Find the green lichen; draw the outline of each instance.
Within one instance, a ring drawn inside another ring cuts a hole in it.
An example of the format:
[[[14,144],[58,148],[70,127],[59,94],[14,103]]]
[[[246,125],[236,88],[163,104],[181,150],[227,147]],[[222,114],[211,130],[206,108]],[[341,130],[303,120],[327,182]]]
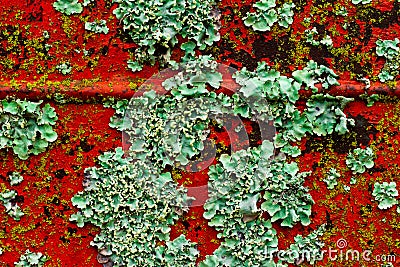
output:
[[[165,246],[158,246],[156,249],[156,253],[157,257],[154,266],[179,267],[186,266],[190,267],[195,266],[195,262],[199,251],[195,248],[195,244],[187,240],[184,235],[180,235],[180,236],[172,241],[167,241]]]
[[[124,31],[128,33],[132,39],[139,47],[135,52],[135,59],[129,61],[129,68],[135,71],[141,70],[144,63],[154,65],[156,61],[162,63],[169,62],[172,50],[177,45],[179,36],[186,38],[201,50],[219,40],[218,28],[217,24],[218,18],[217,12],[214,9],[215,2],[213,0],[197,1],[180,0],[176,1],[165,0],[159,1],[145,1],[141,0],[135,3],[127,0],[112,0],[119,5],[113,12],[122,23]]]
[[[306,36],[306,42],[314,46],[324,45],[325,46],[329,48],[333,47],[333,42],[330,36],[328,35],[325,36],[321,39],[318,38],[319,33],[315,27],[314,26],[311,30],[309,29],[308,29],[304,32]]]
[[[330,86],[338,83],[336,79],[337,75],[331,70],[323,65],[320,66],[311,60],[303,70],[298,70],[293,72],[293,78],[289,78],[272,69],[263,62],[259,64],[255,71],[251,72],[244,68],[233,75],[237,83],[242,86],[238,89],[238,93],[233,95],[234,100],[235,110],[240,116],[248,118],[252,117],[265,121],[272,120],[278,132],[275,138],[275,145],[283,150],[281,151],[294,156],[299,156],[299,149],[291,145],[291,142],[299,141],[308,133],[313,133],[324,136],[336,132],[342,135],[348,131],[348,126],[354,124],[354,120],[348,119],[342,111],[345,105],[354,99],[320,94],[312,96],[307,102],[307,107],[305,112],[300,112],[295,105],[299,98],[299,92],[303,84],[307,90],[311,88],[316,93],[315,84],[320,83],[326,88]],[[249,116],[248,111],[252,110],[256,115]]]
[[[17,185],[19,184],[24,180],[22,175],[18,172],[13,172],[9,175],[10,185],[15,186],[13,185]]]
[[[307,226],[310,222],[311,207],[313,201],[307,190],[302,184],[307,173],[299,173],[296,162],[288,163],[282,158],[270,159],[274,152],[273,143],[264,140],[262,146],[251,149],[238,151],[230,156],[222,155],[218,164],[209,168],[209,198],[204,206],[205,212],[204,217],[209,220],[209,225],[214,227],[221,232],[220,237],[230,236],[237,229],[246,227],[246,222],[262,215],[263,211],[268,212],[272,222],[282,220],[281,225],[291,227],[298,221]],[[263,199],[265,200],[261,205],[261,210],[255,205]],[[260,192],[265,192],[262,198]]]
[[[377,94],[373,94],[369,95],[367,94],[364,94],[360,95],[360,98],[366,101],[367,107],[372,107],[375,103],[375,102],[380,100],[381,96]]]
[[[150,162],[144,161],[134,161],[130,158],[123,158],[124,152],[119,147],[114,153],[108,152],[98,158],[99,167],[93,167],[85,169],[84,191],[77,194],[72,198],[72,203],[80,209],[77,213],[72,215],[70,220],[76,221],[80,228],[86,223],[91,223],[99,227],[101,231],[90,244],[97,247],[99,251],[117,266],[194,266],[193,259],[197,254],[193,243],[186,241],[182,237],[169,243],[170,226],[179,218],[178,211],[185,211],[191,199],[186,195],[186,191],[183,187],[179,187],[173,180],[170,173],[163,173]],[[156,241],[166,241],[167,245],[162,248],[156,245]]]
[[[45,262],[47,261],[47,257],[41,253],[39,252],[36,253],[32,252],[28,249],[29,250],[26,250],[24,254],[20,257],[19,261],[14,263],[15,265],[15,267],[40,267],[44,266]]]
[[[276,162],[270,166],[272,175],[267,183],[266,190],[263,197],[265,202],[261,204],[261,209],[266,210],[271,217],[272,222],[279,220],[281,220],[281,226],[293,227],[297,222],[301,222],[302,225],[309,225],[310,223],[311,207],[314,202],[311,196],[308,192],[308,188],[304,187],[304,178],[310,173],[304,172],[300,173],[296,163]]]
[[[312,126],[312,132],[320,136],[325,136],[334,132],[342,135],[349,131],[348,128],[349,125],[353,126],[355,122],[353,119],[348,119],[342,110],[347,104],[353,100],[353,99],[340,96],[335,97],[328,94],[324,95],[320,94],[317,94],[312,96],[307,100],[305,114],[307,118]]]
[[[324,243],[317,238],[320,236],[322,236],[325,231],[325,225],[321,225],[317,230],[315,230],[308,235],[304,237],[298,234],[294,239],[295,243],[291,244],[283,255],[282,260],[292,264],[295,263],[296,265],[300,264],[304,261],[308,261],[311,264],[315,264],[316,261],[324,260],[323,259],[324,252],[322,250]]]
[[[340,172],[339,174],[336,169],[332,168],[331,168],[327,174],[327,177],[323,180],[326,182],[328,190],[329,189],[334,189],[334,188],[338,183],[337,184],[337,180],[340,176]]]
[[[380,81],[383,82],[394,80],[399,73],[400,69],[399,61],[400,57],[400,49],[398,45],[400,41],[397,37],[393,40],[376,40],[376,46],[377,44],[376,51],[377,55],[385,58],[386,60],[385,64],[378,76]]]
[[[217,250],[212,255],[208,255],[204,261],[199,264],[199,267],[215,267],[219,266],[223,267],[240,266],[257,266],[280,267],[288,267],[280,262],[276,263],[273,261],[274,254],[278,249],[278,241],[275,228],[274,230],[271,223],[272,222],[260,219],[248,222],[245,229],[238,229],[235,234],[225,240]]]
[[[335,14],[339,16],[347,17],[348,16],[348,12],[346,8],[347,7],[341,6],[339,8],[335,10]]]
[[[85,25],[85,30],[91,31],[97,33],[102,33],[106,34],[109,32],[109,28],[107,27],[106,22],[105,20],[98,20],[100,21],[86,22]]]
[[[57,134],[52,127],[56,123],[57,117],[53,107],[46,103],[43,108],[40,108],[42,101],[34,102],[16,99],[18,100],[2,100],[0,108],[0,148],[12,148],[15,154],[21,159],[26,160],[30,154],[38,155],[40,153],[46,150],[50,142],[54,142],[57,138]]]
[[[110,119],[110,121],[109,126],[116,129],[120,131],[124,131],[124,117],[128,104],[128,100],[124,99],[120,100],[116,100],[113,98],[111,98],[106,100],[103,104],[103,106],[107,108],[111,108],[115,109],[115,113]]]
[[[223,81],[216,62],[207,56],[202,56],[188,61],[185,67],[177,66],[174,75],[163,81],[164,94],[158,94],[147,84],[142,85],[150,90],[133,98],[124,109],[120,104],[119,120],[125,112],[121,128],[129,138],[129,145],[125,150],[125,158],[121,149],[99,157],[100,167],[92,167],[85,171],[84,191],[74,196],[71,202],[81,210],[70,217],[81,227],[89,222],[100,227],[102,232],[91,242],[110,261],[118,265],[144,265],[155,266],[181,264],[185,261],[185,266],[194,266],[196,252],[193,244],[181,238],[186,247],[182,255],[175,255],[174,249],[168,252],[169,228],[186,208],[189,200],[184,189],[173,181],[170,174],[160,172],[170,168],[186,166],[204,151],[204,142],[208,135],[208,125],[212,122],[219,126],[224,125],[225,116],[238,116],[264,123],[272,120],[282,139],[263,140],[261,145],[219,155],[217,164],[209,167],[209,198],[204,206],[204,217],[209,220],[209,225],[220,231],[218,237],[224,239],[219,249],[199,265],[204,266],[286,266],[280,262],[275,263],[272,254],[276,252],[278,243],[276,231],[272,227],[271,222],[279,221],[282,226],[293,227],[298,223],[309,226],[313,200],[304,184],[307,172],[300,172],[297,163],[288,161],[283,152],[296,156],[301,153],[300,148],[291,145],[291,141],[298,141],[308,133],[326,135],[335,132],[342,134],[348,131],[347,125],[352,123],[345,115],[342,110],[350,99],[320,94],[309,100],[303,112],[296,107],[301,87],[310,88],[317,83],[325,83],[326,88],[336,82],[333,71],[311,63],[305,71],[311,75],[307,81],[284,76],[264,63],[260,63],[255,71],[242,70],[234,73],[233,77],[240,87],[230,96],[217,92]],[[245,128],[240,125],[231,129],[237,133]],[[115,102],[106,103],[107,106],[115,106]],[[168,245],[156,245],[158,240]],[[148,243],[149,237],[156,242]]]
[[[170,78],[166,79],[162,84],[165,89],[171,92],[172,95],[178,100],[184,97],[198,97],[209,92],[206,88],[208,84],[212,89],[218,89],[222,81],[222,74],[217,71],[218,63],[209,56],[200,56],[194,60],[190,60],[183,65],[182,64],[183,68],[178,69],[179,73]]]
[[[82,4],[84,7],[88,6],[92,4],[95,4],[96,2],[96,0],[84,0]]]
[[[257,2],[253,5],[257,12],[249,13],[244,19],[244,23],[246,26],[250,26],[256,31],[269,31],[274,24],[277,23],[281,26],[287,28],[293,23],[293,18],[294,14],[293,9],[295,7],[294,3],[285,3],[280,7],[276,9],[276,4],[275,0],[262,0]]]
[[[211,118],[233,112],[231,100],[224,94],[217,95],[206,90],[206,83],[213,88],[220,87],[221,74],[215,71],[216,65],[209,57],[204,56],[188,63],[185,68],[172,77],[163,81],[163,87],[172,94],[157,95],[155,91],[147,91],[140,97],[132,98],[127,107],[124,124],[125,132],[129,137],[131,145],[129,151],[129,155],[134,158],[141,159],[147,158],[159,166],[165,167],[166,165],[187,166],[193,156],[199,155],[204,147],[203,141],[207,138],[208,132],[207,127]]]
[[[64,75],[65,75],[69,74],[72,70],[72,67],[69,62],[64,62],[66,63],[61,63],[56,66],[56,69],[61,73]]]
[[[53,3],[53,7],[58,11],[62,13],[67,15],[78,14],[82,12],[83,10],[82,4],[77,1],[79,0],[57,0],[57,1]]]
[[[129,136],[131,145],[129,150],[130,156],[141,160],[146,158],[150,159],[158,166],[175,165],[175,164],[186,166],[192,157],[198,154],[204,148],[203,143],[207,136],[205,129],[208,124],[208,110],[201,107],[207,107],[209,103],[203,100],[195,101],[191,101],[187,100],[178,102],[174,99],[168,96],[163,96],[157,97],[154,91],[143,94],[143,97],[133,98],[129,104],[125,118],[129,118],[131,125],[135,125],[135,129],[124,125],[125,131]],[[191,120],[186,119],[189,115]],[[188,114],[188,110],[193,110]]]
[[[312,60],[308,62],[306,67],[301,70],[297,70],[293,72],[293,78],[298,82],[304,84],[308,87],[311,88],[314,93],[318,91],[318,90],[315,86],[316,83],[321,83],[322,87],[326,89],[333,85],[339,85],[337,80],[338,76],[332,70],[327,67],[323,65],[319,65]]]
[[[395,198],[399,195],[396,186],[396,182],[389,182],[391,183],[386,182],[380,183],[376,182],[374,185],[374,190],[372,194],[375,198],[375,200],[380,202],[379,203],[378,208],[381,209],[387,209],[398,203],[397,199]]]
[[[374,159],[375,155],[372,149],[368,147],[368,148],[365,149],[359,148],[354,149],[353,152],[349,153],[346,159],[346,164],[353,172],[354,173],[363,173],[368,169],[373,167],[374,165]]]
[[[0,193],[0,201],[2,201],[5,208],[6,213],[11,216],[14,220],[19,221],[20,219],[24,214],[21,209],[18,205],[15,200],[16,200],[17,192],[14,190],[9,190],[7,189]]]

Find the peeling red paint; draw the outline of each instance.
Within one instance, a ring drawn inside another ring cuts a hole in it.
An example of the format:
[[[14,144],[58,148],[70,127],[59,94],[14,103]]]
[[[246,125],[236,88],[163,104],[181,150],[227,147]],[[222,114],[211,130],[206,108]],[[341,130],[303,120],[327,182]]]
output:
[[[346,113],[367,125],[357,125],[359,131],[352,129],[347,139],[336,140],[332,137],[307,137],[298,143],[304,154],[297,159],[302,171],[313,171],[306,182],[316,203],[313,207],[312,224],[308,227],[297,225],[291,230],[273,223],[279,234],[280,248],[287,248],[297,234],[304,235],[326,222],[330,231],[322,237],[328,247],[336,248],[338,238],[346,238],[349,249],[372,250],[373,255],[394,253],[398,255],[396,264],[400,263],[399,217],[394,208],[384,211],[378,210],[371,191],[375,180],[396,181],[399,171],[400,117],[400,105],[397,98],[400,94],[400,87],[396,82],[386,85],[377,82],[376,77],[386,60],[375,55],[375,43],[379,38],[393,39],[399,36],[400,28],[395,1],[372,1],[371,9],[358,8],[349,1],[293,1],[300,6],[290,29],[274,27],[272,32],[256,33],[244,26],[242,19],[255,1],[240,1],[224,0],[219,4],[222,20],[221,41],[201,53],[214,55],[219,62],[239,69],[243,67],[253,70],[260,59],[287,75],[312,59],[333,69],[339,75],[341,85],[326,91],[331,94],[357,98],[346,109]],[[2,7],[0,22],[0,99],[11,95],[31,99],[54,98],[58,92],[67,100],[95,101],[107,96],[130,98],[144,81],[158,71],[158,66],[146,66],[142,72],[132,73],[125,63],[136,47],[121,30],[121,26],[111,13],[116,5],[103,0],[97,1],[94,8],[86,8],[82,14],[68,17],[53,9],[53,0],[37,1],[1,1]],[[15,222],[4,213],[4,208],[0,205],[1,221],[0,243],[7,248],[0,258],[0,266],[10,266],[26,248],[47,254],[50,259],[46,266],[100,266],[96,261],[96,250],[88,245],[98,230],[88,225],[81,229],[67,219],[75,210],[69,199],[82,188],[83,168],[95,165],[95,158],[101,153],[121,145],[121,134],[107,127],[113,111],[98,104],[54,104],[60,119],[56,130],[60,137],[47,151],[24,162],[20,161],[10,152],[2,151],[1,185],[10,188],[6,178],[9,171],[21,169],[26,181],[15,188],[23,198],[22,210],[31,209],[19,222]],[[202,217],[203,207],[194,207],[173,227],[171,237],[176,237],[183,231],[190,240],[198,243],[200,254],[199,261],[216,249],[221,241],[216,238],[216,233]],[[367,145],[373,146],[377,156],[374,168],[363,175],[353,175],[345,165],[346,154],[337,151]],[[333,50],[325,50],[307,45],[304,40],[304,30],[316,27],[331,36],[334,42]],[[95,34],[84,31],[84,20],[105,19],[110,30],[109,35]],[[327,190],[323,179],[329,167],[336,167],[342,174],[336,190]],[[180,184],[189,179],[194,187],[207,184],[207,175],[205,170],[200,173],[181,173]],[[318,266],[379,266],[379,262],[333,262],[326,259]],[[371,94],[376,93],[387,97],[369,108],[358,97],[364,93]],[[211,129],[210,138],[229,148],[230,142],[227,133]],[[71,74],[64,76],[55,69],[55,65],[69,61],[73,67]],[[334,16],[334,7],[341,4],[347,8],[348,16]],[[371,81],[370,89],[356,79],[367,76]],[[171,58],[179,59],[182,51],[175,49]],[[47,55],[42,51],[45,43],[52,45]],[[349,185],[351,176],[357,176],[357,185]],[[246,121],[246,128],[249,134],[255,129]],[[52,177],[50,182],[40,184],[48,175]],[[46,29],[51,37],[46,41],[43,35]],[[302,97],[306,98],[311,92],[302,90]],[[26,233],[12,234],[12,229],[20,230]],[[311,20],[309,26],[303,23],[309,16]],[[343,185],[351,186],[349,192],[344,191]],[[83,48],[90,52],[88,56],[83,55]],[[383,14],[393,16],[383,21]],[[298,105],[304,108],[304,101]]]

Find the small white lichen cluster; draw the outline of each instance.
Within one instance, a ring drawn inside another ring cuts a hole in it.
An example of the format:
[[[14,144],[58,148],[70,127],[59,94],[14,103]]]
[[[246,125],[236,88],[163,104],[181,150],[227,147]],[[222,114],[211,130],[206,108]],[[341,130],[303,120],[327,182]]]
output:
[[[10,185],[12,186],[20,184],[23,180],[24,180],[22,175],[20,174],[22,173],[17,172],[13,172],[9,175]]]
[[[72,71],[72,67],[69,62],[64,62],[62,63],[61,63],[57,65],[56,64],[56,69],[61,73],[64,75],[68,75]]]
[[[316,28],[314,26],[312,29],[308,29],[304,32],[306,36],[306,42],[314,46],[324,45],[325,46],[329,48],[333,47],[333,43],[332,39],[329,35],[325,35],[322,39],[319,39],[319,34]]]

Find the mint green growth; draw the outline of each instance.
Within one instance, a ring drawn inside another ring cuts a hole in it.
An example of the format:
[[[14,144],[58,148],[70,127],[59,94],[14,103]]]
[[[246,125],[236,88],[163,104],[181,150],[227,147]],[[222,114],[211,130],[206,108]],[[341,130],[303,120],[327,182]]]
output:
[[[308,29],[304,32],[306,36],[306,42],[314,46],[323,45],[329,48],[330,48],[333,46],[333,42],[330,36],[328,35],[324,36],[322,39],[318,37],[319,34],[316,28],[314,26],[312,29]]]
[[[346,165],[352,170],[354,174],[357,173],[363,173],[368,169],[372,168],[374,165],[374,161],[375,155],[372,149],[368,147],[368,148],[365,149],[359,148],[354,149],[354,151],[349,153],[346,159]]]
[[[47,261],[47,257],[41,253],[39,252],[36,253],[32,252],[28,249],[29,250],[26,250],[24,254],[20,257],[19,261],[14,263],[15,265],[15,267],[40,267],[44,266],[45,262]]]
[[[339,174],[335,168],[331,168],[327,174],[327,176],[324,180],[327,185],[327,188],[330,189],[334,189],[334,188],[338,183],[337,184],[337,180],[340,176],[340,172]]]
[[[333,85],[339,85],[339,82],[337,81],[338,75],[334,73],[334,71],[323,65],[319,65],[311,59],[307,64],[307,66],[301,70],[297,70],[293,72],[293,78],[298,82],[306,85],[307,87],[312,89],[313,93],[315,93],[319,90],[315,86],[316,83],[321,83],[323,89],[327,89]]]
[[[91,31],[95,33],[102,33],[106,34],[109,32],[109,28],[107,27],[106,22],[105,20],[98,20],[100,21],[86,22],[85,25],[85,30]]]
[[[107,152],[98,157],[98,167],[92,167],[85,169],[84,191],[78,193],[71,199],[74,206],[78,207],[79,211],[71,216],[69,220],[77,222],[78,227],[83,227],[85,223],[90,223],[100,228],[101,232],[92,240],[91,245],[97,247],[100,251],[104,250],[116,266],[147,266],[151,267],[166,266],[176,267],[181,266],[195,266],[195,260],[198,254],[194,243],[188,241],[183,236],[171,241],[169,236],[170,226],[174,224],[182,212],[187,211],[188,205],[192,199],[187,196],[186,189],[178,185],[172,178],[171,173],[163,173],[149,161],[135,161],[131,158],[125,158],[123,148],[118,148],[113,152]],[[165,241],[166,245],[161,247],[157,245],[157,241]]]
[[[280,261],[277,263],[274,262],[274,252],[278,252],[278,242],[277,233],[269,220],[258,219],[247,223],[246,228],[237,228],[235,235],[225,239],[217,250],[211,255],[206,256],[206,259],[199,264],[199,267],[220,267],[243,266],[257,266],[280,267],[288,267]]]
[[[110,121],[109,126],[123,132],[124,128],[124,116],[128,105],[128,101],[127,99],[117,100],[113,98],[111,98],[106,100],[103,104],[104,107],[108,108],[112,108],[115,110],[115,114],[110,118]]]
[[[361,4],[359,3],[364,4],[368,4],[372,2],[372,0],[352,0],[352,3],[358,5],[356,4]]]
[[[19,184],[24,180],[22,176],[19,172],[12,172],[11,176],[10,174],[9,177],[10,181],[10,185],[15,186],[13,185],[17,185]]]
[[[298,260],[305,260],[314,265],[316,261],[323,260],[324,254],[322,250],[324,243],[318,239],[326,230],[324,224],[317,229],[313,231],[308,235],[304,237],[298,234],[294,239],[295,242],[287,249],[287,253],[282,254],[284,255],[283,260],[289,263],[294,263]]]
[[[400,61],[400,49],[398,45],[400,41],[397,37],[393,40],[376,40],[376,46],[377,44],[376,51],[377,55],[385,58],[386,60],[385,64],[378,76],[380,81],[383,82],[394,80],[397,75],[399,74],[400,70],[399,59]]]
[[[342,109],[351,99],[323,94],[318,94],[308,100],[304,111],[300,111],[296,106],[301,88],[311,89],[317,83],[323,83],[325,87],[338,83],[332,70],[312,62],[301,72],[296,72],[296,77],[287,77],[263,63],[259,64],[255,71],[249,71],[244,68],[232,75],[240,87],[230,96],[217,91],[221,86],[223,79],[216,62],[210,56],[201,56],[194,60],[189,60],[183,68],[178,68],[175,75],[165,80],[162,85],[168,94],[160,95],[151,90],[131,99],[129,103],[106,101],[105,105],[116,109],[115,122],[109,125],[119,125],[130,138],[130,146],[126,153],[120,148],[113,152],[107,152],[99,158],[97,167],[85,169],[84,191],[77,194],[72,198],[72,204],[80,209],[69,218],[81,227],[90,222],[102,229],[91,244],[107,254],[116,266],[195,266],[198,253],[195,248],[195,244],[182,237],[171,241],[169,237],[170,226],[186,211],[191,200],[184,189],[173,180],[170,172],[162,173],[165,168],[187,166],[190,161],[204,150],[203,141],[207,139],[209,123],[222,125],[220,117],[226,114],[263,122],[272,121],[280,135],[273,140],[263,140],[261,145],[219,155],[217,164],[209,167],[209,197],[204,206],[204,216],[210,226],[219,231],[218,238],[223,239],[220,247],[200,263],[200,267],[227,266],[287,266],[281,262],[275,262],[266,251],[276,252],[278,248],[278,235],[271,223],[276,222],[285,227],[293,227],[297,224],[310,225],[313,200],[304,182],[309,173],[300,171],[296,162],[291,162],[284,154],[297,155],[301,153],[301,148],[290,145],[310,133],[325,136],[334,132],[345,134],[353,121],[347,118]],[[120,121],[125,110],[127,121]],[[187,43],[184,48],[190,50],[193,46]],[[157,246],[157,241],[163,242],[165,246]],[[298,249],[310,245],[299,237],[306,244]]]
[[[277,8],[275,0],[262,0],[257,2],[252,6],[258,11],[248,14],[244,19],[244,23],[246,26],[250,26],[256,31],[270,31],[274,24],[276,23],[280,26],[287,28],[293,23],[293,18],[294,14],[293,9],[295,7],[294,3],[284,3],[281,7]]]
[[[376,182],[374,185],[374,190],[372,194],[375,198],[375,200],[380,202],[379,203],[378,208],[381,209],[387,209],[398,203],[397,199],[395,198],[399,195],[396,187],[396,183],[394,182],[389,182],[391,183],[386,182],[380,183]]]
[[[83,10],[82,4],[77,1],[79,0],[59,0],[53,3],[53,7],[58,11],[66,15],[78,14],[82,12]]]
[[[15,201],[16,195],[17,197],[17,192],[14,190],[9,190],[7,189],[1,193],[0,194],[0,201],[3,202],[3,205],[5,208],[6,213],[14,219],[14,220],[19,221],[20,219],[24,214],[21,209]]]
[[[172,49],[177,46],[179,36],[186,38],[194,45],[190,51],[185,50],[186,54],[190,53],[196,47],[201,50],[204,49],[220,39],[218,31],[219,26],[218,24],[219,16],[215,6],[216,2],[212,0],[179,0],[175,1],[171,0],[141,0],[137,1],[123,0],[112,0],[119,5],[113,12],[117,19],[121,21],[124,30],[139,47],[135,52],[135,59],[128,60],[128,67],[134,71],[140,71],[145,63],[153,65],[157,62],[163,64],[168,63],[172,63],[170,59]]]
[[[20,159],[25,160],[32,154],[37,155],[46,150],[50,142],[54,142],[57,138],[57,133],[52,129],[58,119],[54,109],[50,104],[45,104],[42,109],[40,106],[43,101],[33,102],[18,99],[16,100],[2,100],[0,108],[0,149],[5,148],[12,148],[14,152]]]

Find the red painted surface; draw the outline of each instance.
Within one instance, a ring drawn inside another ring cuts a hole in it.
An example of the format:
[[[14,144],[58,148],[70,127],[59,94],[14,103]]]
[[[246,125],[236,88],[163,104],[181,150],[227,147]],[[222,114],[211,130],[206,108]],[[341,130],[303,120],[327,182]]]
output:
[[[71,105],[56,106],[56,111],[60,118],[56,131],[59,137],[57,141],[43,154],[31,157],[25,161],[18,160],[11,152],[1,151],[2,159],[2,166],[0,170],[0,185],[16,190],[23,199],[19,204],[25,213],[19,222],[15,221],[5,213],[4,206],[0,205],[1,219],[1,242],[7,249],[0,259],[0,266],[7,266],[18,260],[19,256],[24,253],[26,249],[42,252],[50,257],[49,266],[97,266],[96,255],[96,250],[88,245],[98,231],[95,227],[87,226],[79,229],[75,224],[68,221],[69,216],[77,211],[72,205],[70,200],[73,195],[82,190],[83,170],[90,166],[94,166],[96,157],[102,152],[110,150],[121,145],[121,133],[108,128],[108,122],[113,113],[112,109],[104,109],[100,104],[69,104]],[[18,171],[23,175],[24,180],[20,185],[11,187],[7,180],[7,172]],[[47,176],[52,178],[46,181]]]
[[[33,1],[13,1],[1,0],[0,23],[0,98],[10,95],[32,99],[53,98],[58,92],[66,98],[92,101],[103,96],[130,98],[144,81],[158,71],[158,66],[148,66],[141,72],[133,73],[127,69],[126,60],[136,47],[120,31],[121,26],[111,13],[115,6],[107,1],[96,1],[96,8],[86,8],[81,15],[64,16],[52,8],[53,0]],[[392,97],[369,108],[360,100],[347,106],[346,113],[360,121],[348,139],[308,137],[299,142],[304,153],[298,160],[303,171],[313,171],[306,182],[316,203],[313,207],[312,223],[308,228],[297,225],[291,230],[274,224],[279,233],[280,247],[285,249],[297,234],[306,234],[326,222],[329,226],[329,234],[323,237],[326,245],[335,248],[335,242],[340,238],[345,238],[350,249],[371,250],[374,255],[398,254],[396,265],[400,263],[399,217],[394,207],[387,211],[377,210],[377,203],[373,201],[371,185],[377,180],[388,181],[397,180],[400,159],[398,153],[400,147],[399,120],[400,105],[397,98]],[[6,178],[9,171],[20,170],[26,180],[14,189],[24,198],[20,205],[27,214],[18,222],[12,221],[0,205],[0,243],[8,249],[0,257],[0,266],[11,266],[27,248],[45,253],[50,259],[45,266],[100,266],[96,261],[96,250],[88,245],[98,230],[88,225],[81,229],[67,219],[75,210],[69,199],[82,188],[83,171],[86,167],[94,166],[97,155],[121,145],[121,134],[109,128],[108,123],[113,111],[98,104],[72,104],[62,105],[51,102],[56,108],[59,118],[56,131],[60,137],[47,151],[22,162],[9,151],[1,151],[0,186],[10,188]],[[243,67],[254,68],[259,60],[263,60],[288,75],[295,69],[302,68],[309,59],[325,64],[339,73],[341,86],[330,89],[330,94],[357,97],[365,92],[399,97],[400,87],[392,84],[388,86],[374,81],[369,89],[356,80],[358,74],[373,80],[385,62],[375,54],[375,42],[378,38],[391,39],[399,36],[400,31],[398,17],[389,17],[378,24],[379,17],[364,16],[349,0],[333,1],[307,1],[296,13],[293,25],[288,30],[277,27],[271,32],[256,34],[243,25],[241,18],[251,7],[252,1],[223,0],[219,5],[222,16],[221,40],[214,48],[205,51],[213,54],[219,62],[239,69]],[[359,182],[348,191],[327,190],[322,176],[332,165],[341,171],[340,183],[348,185],[352,174],[345,166],[345,158],[349,148],[374,146],[377,156],[374,168],[358,178]],[[197,242],[201,260],[216,249],[221,241],[216,239],[216,233],[202,217],[203,207],[194,207],[173,228],[171,236],[175,237],[183,232],[190,240]],[[335,49],[346,48],[335,56],[331,51],[321,50],[304,45],[302,33],[313,26],[317,26],[332,35]],[[84,32],[84,20],[105,19],[110,30],[108,35]],[[385,15],[398,12],[394,7],[399,5],[393,1],[373,1],[371,8]],[[208,183],[205,170],[197,174],[182,173],[182,182],[188,177],[196,186]],[[56,65],[68,61],[74,67],[70,75],[64,76],[54,69]],[[227,146],[231,145],[227,134],[213,132],[210,137]],[[348,17],[336,17],[332,11],[339,3],[347,7]],[[340,266],[379,266],[379,262],[344,262]],[[326,260],[318,266],[339,266],[337,262]],[[310,26],[303,26],[302,21],[313,13]],[[52,45],[47,56],[42,52],[44,43]],[[46,29],[51,37],[46,41],[42,35]],[[179,59],[180,52],[178,48],[172,55]],[[90,51],[90,55],[84,57],[83,49]],[[351,25],[344,30],[345,21]],[[51,181],[43,182],[50,175]],[[304,97],[310,92],[303,92]],[[253,130],[248,126],[249,133]]]

